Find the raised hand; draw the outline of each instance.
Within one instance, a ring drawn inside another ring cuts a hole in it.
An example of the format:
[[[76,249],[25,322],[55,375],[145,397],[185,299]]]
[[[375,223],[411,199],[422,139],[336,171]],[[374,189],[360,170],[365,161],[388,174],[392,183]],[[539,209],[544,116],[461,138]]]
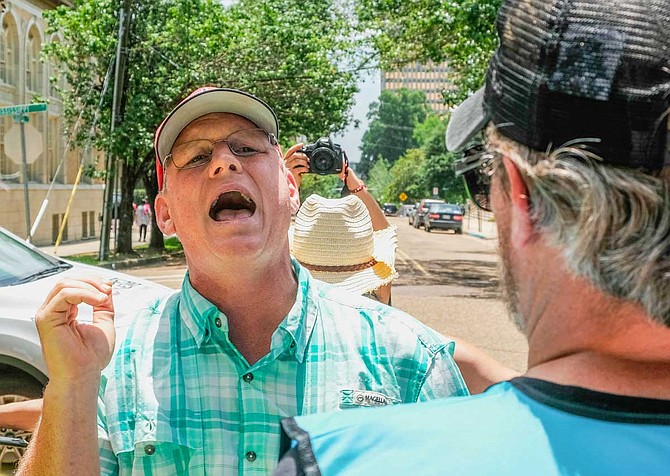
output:
[[[109,362],[113,354],[115,340],[114,317],[114,308],[112,298],[112,284],[97,278],[63,279],[53,288],[36,314],[36,324],[42,345],[43,352],[49,373],[50,380],[55,380],[71,382],[86,380],[98,380],[101,371]],[[93,306],[93,321],[84,323],[77,321],[78,305],[84,303]]]
[[[309,159],[305,154],[297,151],[303,147],[304,143],[297,143],[288,149],[284,155],[284,160],[288,169],[291,171],[296,181],[298,188],[300,188],[303,174],[309,172]]]

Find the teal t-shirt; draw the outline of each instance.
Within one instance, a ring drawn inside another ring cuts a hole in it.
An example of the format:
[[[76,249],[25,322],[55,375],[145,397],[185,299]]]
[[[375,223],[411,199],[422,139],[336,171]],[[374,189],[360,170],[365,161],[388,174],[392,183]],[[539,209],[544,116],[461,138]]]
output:
[[[284,420],[284,428],[294,440],[298,460],[305,475],[444,475],[553,476],[670,475],[670,401],[617,396],[528,378],[518,378],[494,386],[482,395],[446,399],[432,402],[335,414],[313,415]]]

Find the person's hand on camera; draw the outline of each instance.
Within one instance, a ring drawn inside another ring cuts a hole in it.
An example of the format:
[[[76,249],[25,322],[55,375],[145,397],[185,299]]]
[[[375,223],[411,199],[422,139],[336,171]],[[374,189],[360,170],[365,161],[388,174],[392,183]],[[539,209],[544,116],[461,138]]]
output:
[[[48,295],[45,301],[36,313],[36,324],[42,345],[44,358],[52,381],[71,382],[84,380],[91,381],[98,379],[102,370],[109,362],[112,356],[115,341],[114,312],[111,283],[97,278],[84,278],[82,279],[66,279],[58,282]],[[84,323],[76,321],[79,312],[78,305],[83,303],[93,307],[93,321]]]
[[[288,149],[284,155],[284,160],[287,167],[293,175],[296,181],[298,188],[300,188],[303,174],[309,172],[309,159],[306,154],[298,151],[305,145],[302,143],[297,143]]]

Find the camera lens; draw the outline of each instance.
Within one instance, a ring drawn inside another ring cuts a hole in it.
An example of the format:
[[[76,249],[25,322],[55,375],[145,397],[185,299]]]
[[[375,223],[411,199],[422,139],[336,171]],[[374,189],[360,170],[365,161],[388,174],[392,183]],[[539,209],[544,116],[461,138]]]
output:
[[[312,154],[310,161],[310,168],[315,174],[326,175],[334,173],[337,163],[336,165],[337,156],[330,148],[317,148]]]

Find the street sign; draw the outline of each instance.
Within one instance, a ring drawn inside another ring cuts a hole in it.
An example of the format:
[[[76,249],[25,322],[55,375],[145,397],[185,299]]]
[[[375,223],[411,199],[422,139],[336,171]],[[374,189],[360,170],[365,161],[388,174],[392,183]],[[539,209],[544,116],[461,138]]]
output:
[[[439,192],[439,188],[437,187],[433,187],[432,191],[433,195],[434,196],[438,196]]]
[[[46,111],[47,107],[47,103],[35,103],[33,104],[26,104],[0,107],[0,116],[5,115],[11,115],[16,123],[12,127],[4,136],[5,153],[13,160],[17,163],[21,161],[23,181],[27,236],[29,243],[31,239],[30,212],[27,165],[35,161],[41,154],[43,149],[42,144],[42,134],[29,123],[29,118],[26,114],[30,113]],[[30,143],[26,144],[27,135]]]
[[[399,199],[404,202],[408,197],[406,193],[402,192],[399,196]]]
[[[0,115],[22,115],[28,113],[45,111],[47,108],[47,103],[35,103],[33,104],[14,105],[12,106],[0,107]]]
[[[42,135],[35,127],[29,124],[13,124],[4,136],[4,150],[6,155],[16,163],[19,164],[22,162],[22,152],[21,127],[24,127],[25,133],[25,159],[27,164],[31,164],[43,153],[43,146]]]

